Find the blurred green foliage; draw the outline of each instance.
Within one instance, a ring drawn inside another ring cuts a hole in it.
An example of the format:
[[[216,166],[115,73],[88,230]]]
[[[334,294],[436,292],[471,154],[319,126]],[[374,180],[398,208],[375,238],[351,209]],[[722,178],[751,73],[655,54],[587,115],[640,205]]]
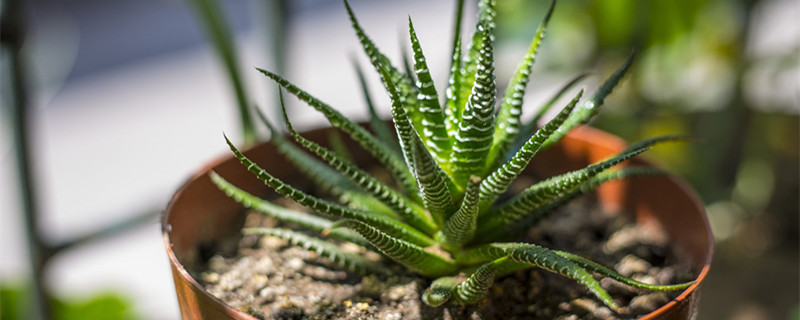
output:
[[[755,90],[747,80],[760,66],[780,64],[767,72],[767,79],[779,78],[779,69],[798,68],[797,47],[787,49],[784,54],[761,56],[750,53],[754,12],[762,2],[749,0],[583,0],[558,2],[558,14],[543,47],[543,55],[550,53],[553,57],[542,58],[537,72],[555,72],[566,77],[588,68],[604,74],[634,50],[640,51],[631,75],[618,93],[609,98],[606,109],[592,124],[623,137],[630,141],[668,132],[686,133],[698,138],[694,144],[661,149],[654,156],[690,181],[707,204],[726,202],[746,212],[742,219],[753,218],[770,206],[779,211],[796,210],[796,202],[772,191],[784,188],[797,189],[795,181],[781,181],[776,175],[797,176],[798,144],[798,119],[795,101],[763,99],[747,93]],[[499,2],[498,41],[526,43],[534,30],[537,13],[543,13],[550,1],[511,0]]]
[[[52,302],[54,320],[123,320],[136,319],[128,301],[121,297],[112,293],[96,294],[89,298],[84,298],[66,297],[54,299]],[[26,315],[24,311],[27,305],[27,300],[30,295],[25,286],[11,286],[5,285],[0,288],[0,320],[20,320],[27,319]]]
[[[800,167],[800,99],[797,77],[800,72],[800,38],[791,35],[798,21],[779,20],[781,11],[797,10],[797,2],[781,0],[577,0],[560,2],[533,76],[549,74],[565,80],[583,70],[596,70],[595,78],[608,73],[633,50],[639,51],[632,73],[606,102],[604,111],[591,124],[631,141],[666,133],[686,133],[696,138],[695,142],[662,148],[649,155],[688,181],[704,201],[718,245],[700,313],[704,319],[723,319],[735,316],[738,309],[729,305],[755,308],[771,319],[794,317],[798,296],[798,206]],[[527,44],[541,14],[546,10],[549,0],[512,0],[498,2],[498,42]],[[757,267],[774,270],[774,274],[746,275]],[[762,38],[786,39],[765,46]]]

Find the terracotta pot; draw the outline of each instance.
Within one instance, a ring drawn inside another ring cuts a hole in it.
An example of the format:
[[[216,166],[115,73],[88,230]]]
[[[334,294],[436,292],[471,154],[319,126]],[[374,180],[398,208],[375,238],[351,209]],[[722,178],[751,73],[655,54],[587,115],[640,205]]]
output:
[[[213,169],[237,186],[257,195],[269,196],[271,191],[252,175],[235,159],[228,156],[203,169],[186,183],[173,197],[162,219],[163,238],[171,266],[181,312],[183,319],[256,319],[248,314],[228,306],[205,291],[197,281],[190,276],[185,267],[208,257],[211,245],[221,239],[238,233],[243,223],[242,207],[217,190],[206,173]],[[687,257],[699,273],[695,284],[685,290],[675,299],[640,319],[693,319],[697,312],[699,289],[709,270],[714,245],[712,235],[703,207],[694,194],[682,181],[669,177],[650,177],[611,182],[604,185],[597,191],[601,205],[610,212],[629,212],[635,214],[638,224],[658,224],[666,231],[672,244]],[[537,156],[529,169],[550,175],[581,167],[622,150],[626,146],[620,139],[590,127],[582,127],[573,130],[557,145]],[[250,149],[245,154],[285,182],[304,178],[276,152],[273,145],[266,143]],[[303,135],[317,141],[326,141],[328,129],[319,129]],[[369,161],[363,152],[353,154],[366,158],[355,161]],[[627,163],[647,164],[635,158]]]

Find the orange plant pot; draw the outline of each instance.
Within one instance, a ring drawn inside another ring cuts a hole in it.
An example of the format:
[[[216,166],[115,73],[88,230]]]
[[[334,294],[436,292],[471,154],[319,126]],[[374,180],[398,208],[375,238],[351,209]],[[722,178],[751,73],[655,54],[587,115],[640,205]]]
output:
[[[269,196],[274,194],[233,157],[228,156],[201,170],[176,192],[162,218],[162,235],[171,267],[181,313],[183,319],[257,319],[250,315],[227,305],[204,290],[184,266],[194,264],[200,257],[203,249],[232,234],[238,234],[243,222],[242,207],[216,188],[207,174],[210,169],[218,172],[235,185],[256,195]],[[695,283],[681,293],[678,297],[639,319],[692,319],[696,316],[701,285],[709,271],[714,245],[712,233],[702,205],[695,194],[680,180],[673,177],[648,177],[606,183],[597,190],[598,200],[606,211],[633,214],[638,224],[657,224],[666,232],[673,247],[684,253],[689,262],[698,272]],[[607,133],[588,127],[580,127],[573,130],[558,144],[544,151],[533,160],[528,170],[538,174],[552,175],[583,167],[625,149],[625,143],[620,139]],[[245,154],[284,182],[305,178],[276,151],[275,145],[264,143],[247,150]],[[325,143],[330,127],[303,133],[306,138]],[[642,160],[633,159],[630,164],[649,165]],[[354,155],[364,158],[355,161],[370,161],[362,152]]]

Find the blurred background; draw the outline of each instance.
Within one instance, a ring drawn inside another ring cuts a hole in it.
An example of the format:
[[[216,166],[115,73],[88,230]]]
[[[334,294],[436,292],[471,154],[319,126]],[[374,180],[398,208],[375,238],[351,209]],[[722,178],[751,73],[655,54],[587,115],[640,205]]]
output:
[[[195,5],[202,0],[2,0],[2,134],[0,140],[0,312],[2,319],[32,319],[35,288],[43,289],[54,302],[51,310],[55,319],[178,319],[179,313],[157,219],[173,192],[196,170],[211,159],[227,154],[221,133],[243,136],[236,109],[237,98],[226,77],[227,70],[211,45]],[[699,319],[800,319],[800,242],[798,214],[800,205],[800,4],[797,0],[583,0],[559,2],[537,60],[525,102],[528,115],[569,79],[587,70],[593,74],[582,84],[591,91],[635,49],[638,57],[624,83],[606,100],[604,112],[591,123],[631,141],[663,133],[687,133],[697,138],[697,142],[656,148],[649,156],[688,180],[705,202],[717,243],[713,265],[703,291]],[[275,114],[275,87],[253,71],[254,65],[276,71],[353,118],[367,119],[351,58],[367,65],[339,0],[265,1],[227,0],[217,3],[230,33],[244,85],[243,99]],[[407,47],[407,14],[412,17],[439,88],[447,82],[453,1],[350,1],[369,35],[396,62]],[[498,0],[497,53],[498,82],[503,87],[522,55],[550,2],[537,0]],[[297,127],[310,128],[325,124],[294,99],[289,101]],[[388,103],[375,74],[368,74],[374,98],[379,106]],[[474,1],[467,1],[464,34],[471,33],[475,22]],[[36,226],[39,237],[30,237],[25,226]]]

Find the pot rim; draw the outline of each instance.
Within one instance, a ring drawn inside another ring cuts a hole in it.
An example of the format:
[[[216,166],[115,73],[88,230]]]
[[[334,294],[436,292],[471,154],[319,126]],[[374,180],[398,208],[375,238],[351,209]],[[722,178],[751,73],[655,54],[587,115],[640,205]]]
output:
[[[172,226],[168,221],[169,218],[177,199],[183,194],[189,184],[208,174],[214,168],[228,160],[232,156],[228,155],[220,155],[199,170],[192,174],[177,190],[170,199],[166,208],[162,215],[160,220],[162,232],[162,238],[170,263],[173,272],[177,272],[182,279],[188,282],[193,289],[204,294],[205,298],[210,299],[217,303],[213,307],[221,307],[220,313],[233,314],[238,318],[245,319],[257,319],[250,314],[232,307],[206,290],[189,272],[178,259],[173,249],[173,244],[169,237],[172,230]],[[176,287],[178,286],[178,279],[174,279]],[[183,313],[183,308],[181,305],[181,313]]]

